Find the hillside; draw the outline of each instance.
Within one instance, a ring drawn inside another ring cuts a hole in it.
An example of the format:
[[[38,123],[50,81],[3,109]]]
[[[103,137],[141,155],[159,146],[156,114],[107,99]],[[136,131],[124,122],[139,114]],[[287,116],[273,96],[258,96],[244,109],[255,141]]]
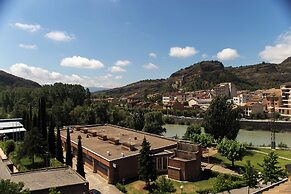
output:
[[[252,90],[275,87],[279,87],[282,83],[291,82],[291,56],[279,64],[263,63],[252,65],[236,67],[225,67],[220,61],[203,61],[192,65],[183,69],[179,70],[166,79],[150,80],[145,80],[130,84],[126,86],[96,93],[101,93],[114,96],[126,96],[137,92],[140,95],[159,92],[167,92],[174,91],[178,89],[181,89],[185,91],[189,91],[203,89],[207,89],[211,88],[217,84],[223,82],[234,82],[239,89],[248,89]]]
[[[39,87],[41,86],[37,83],[30,80],[29,80],[15,76],[11,74],[7,73],[4,71],[0,70],[0,87],[26,87],[30,88]]]

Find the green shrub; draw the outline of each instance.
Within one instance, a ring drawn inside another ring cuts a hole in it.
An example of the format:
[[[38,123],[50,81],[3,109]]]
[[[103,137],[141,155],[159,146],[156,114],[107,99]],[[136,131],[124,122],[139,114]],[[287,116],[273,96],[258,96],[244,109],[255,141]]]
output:
[[[176,190],[174,186],[172,181],[168,179],[167,179],[163,176],[158,180],[157,179],[156,184],[157,188],[154,191],[153,193],[156,194],[160,194],[171,193],[176,192]]]
[[[195,193],[200,194],[206,194],[213,193],[213,189],[200,189],[195,191],[197,192]]]
[[[278,145],[279,148],[288,148],[287,144],[286,144],[282,142],[281,141]]]
[[[4,151],[7,156],[9,156],[10,153],[14,151],[16,146],[14,141],[12,140],[8,140],[5,142]]]
[[[123,193],[127,193],[127,191],[124,185],[119,183],[117,183],[116,186],[116,188],[122,192]]]

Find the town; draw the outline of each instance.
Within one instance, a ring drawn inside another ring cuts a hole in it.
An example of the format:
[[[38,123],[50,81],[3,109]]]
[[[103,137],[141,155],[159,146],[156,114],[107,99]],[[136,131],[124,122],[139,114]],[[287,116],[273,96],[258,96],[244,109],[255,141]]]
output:
[[[141,0],[136,1],[124,0],[41,0],[0,0],[0,194],[213,194],[282,194],[291,193],[291,16],[291,0],[267,0],[263,1],[243,0],[202,0],[183,1]]]

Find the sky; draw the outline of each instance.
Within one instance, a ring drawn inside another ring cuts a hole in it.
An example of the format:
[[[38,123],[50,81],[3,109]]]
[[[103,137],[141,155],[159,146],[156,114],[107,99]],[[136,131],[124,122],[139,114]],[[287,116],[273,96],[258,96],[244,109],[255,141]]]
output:
[[[255,64],[265,62],[279,63],[291,55],[291,2],[286,0],[145,0],[0,0],[0,69],[21,77],[35,81],[41,84],[51,84],[58,82],[80,84],[86,87],[100,87],[111,88],[121,86],[141,80],[148,79],[166,78],[176,71],[203,60],[219,60],[226,66],[237,66]]]

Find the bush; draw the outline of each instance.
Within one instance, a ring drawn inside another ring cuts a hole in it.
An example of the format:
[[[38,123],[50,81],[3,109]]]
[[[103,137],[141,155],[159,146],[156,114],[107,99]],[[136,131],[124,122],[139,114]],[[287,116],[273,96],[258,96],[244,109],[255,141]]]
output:
[[[124,185],[119,183],[117,183],[116,186],[116,188],[122,192],[123,193],[127,193],[127,191]]]
[[[16,146],[14,141],[12,140],[7,140],[5,143],[4,147],[4,151],[7,156],[9,156],[10,153],[14,151]]]
[[[175,121],[173,117],[167,116],[163,116],[163,119],[166,124],[175,124]]]
[[[176,190],[174,186],[172,181],[168,179],[166,179],[163,175],[157,182],[156,180],[156,184],[157,188],[156,188],[153,193],[156,194],[160,194],[171,193],[176,192]]]
[[[286,144],[282,142],[281,141],[278,145],[279,148],[288,148],[287,144]]]

